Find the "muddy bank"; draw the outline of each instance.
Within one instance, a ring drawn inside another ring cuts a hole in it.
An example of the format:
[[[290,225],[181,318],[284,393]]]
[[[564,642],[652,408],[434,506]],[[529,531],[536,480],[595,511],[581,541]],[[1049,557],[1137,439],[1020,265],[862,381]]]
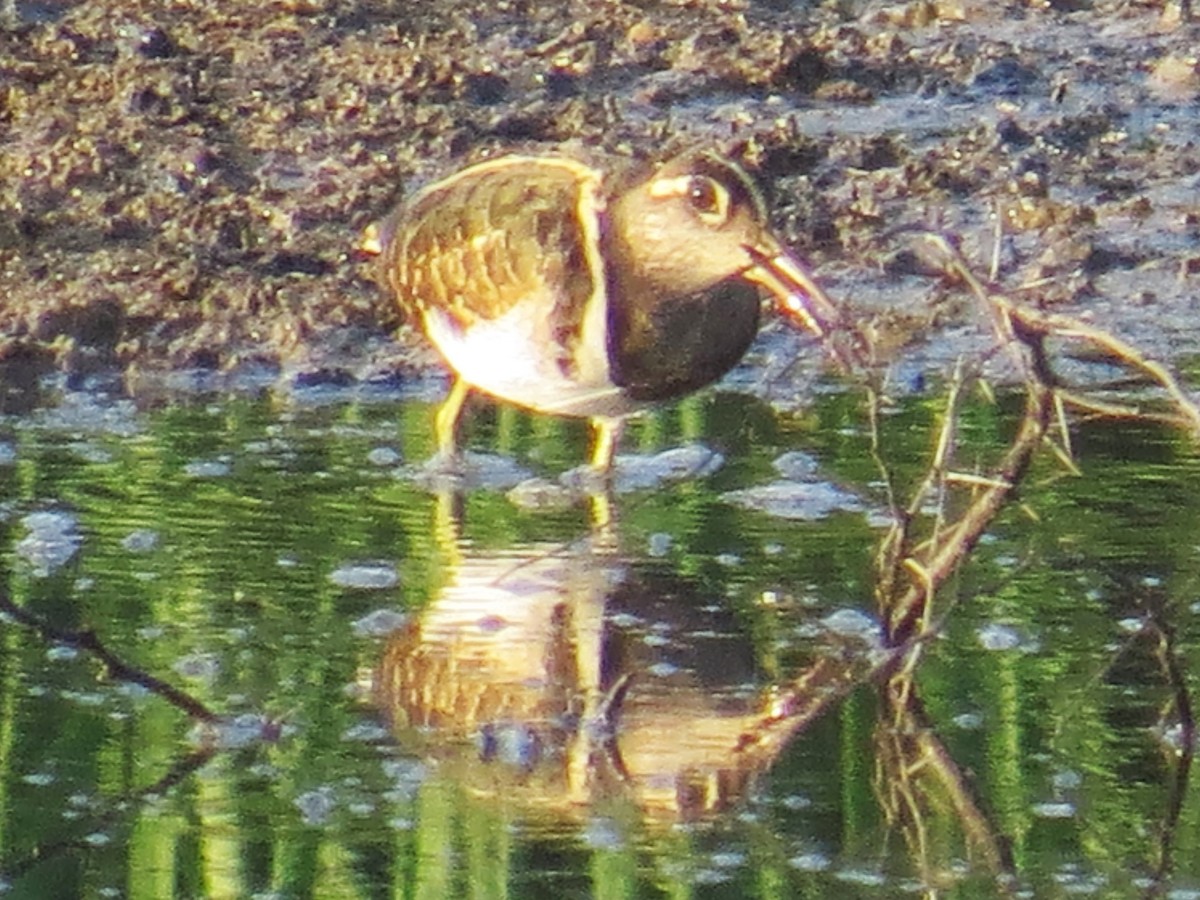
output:
[[[1162,4],[913,2],[905,4],[753,2],[377,2],[294,0],[237,7],[199,2],[19,4],[0,38],[0,351],[10,376],[57,367],[72,372],[264,366],[332,378],[377,378],[429,359],[394,318],[355,247],[359,232],[409,188],[488,152],[575,144],[623,154],[652,154],[695,141],[714,142],[744,160],[766,186],[780,231],[896,353],[938,362],[970,346],[963,298],[924,267],[903,230],[918,226],[948,230],[1007,287],[1032,301],[1084,313],[1164,357],[1194,351],[1199,337],[1192,293],[1200,258],[1195,26]]]

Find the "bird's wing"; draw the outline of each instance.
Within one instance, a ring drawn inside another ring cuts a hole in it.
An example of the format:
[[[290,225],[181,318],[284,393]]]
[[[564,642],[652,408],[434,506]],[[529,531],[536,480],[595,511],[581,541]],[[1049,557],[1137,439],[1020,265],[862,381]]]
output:
[[[416,316],[431,308],[441,310],[465,326],[479,319],[497,319],[522,301],[537,297],[548,298],[555,311],[549,315],[565,333],[554,336],[565,346],[576,339],[586,304],[605,287],[599,235],[605,202],[599,172],[571,158],[509,156],[478,164],[429,186],[400,211],[383,254],[384,273],[403,312]]]

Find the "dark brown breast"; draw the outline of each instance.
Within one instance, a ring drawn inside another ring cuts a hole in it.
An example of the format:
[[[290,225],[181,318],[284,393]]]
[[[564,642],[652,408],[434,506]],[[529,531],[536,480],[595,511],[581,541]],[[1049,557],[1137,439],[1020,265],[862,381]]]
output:
[[[755,338],[759,327],[761,302],[758,288],[733,278],[701,294],[661,298],[648,302],[621,296],[619,287],[611,287],[609,315],[609,357],[613,382],[633,399],[645,402],[666,400],[692,392],[720,378],[740,361]]]

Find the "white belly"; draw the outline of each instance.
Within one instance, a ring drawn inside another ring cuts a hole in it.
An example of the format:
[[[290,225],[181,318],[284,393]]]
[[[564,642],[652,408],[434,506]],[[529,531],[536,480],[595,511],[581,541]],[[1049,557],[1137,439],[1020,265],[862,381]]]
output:
[[[535,315],[549,307],[539,302],[521,303],[505,315],[493,320],[478,320],[464,333],[449,316],[433,308],[423,314],[427,335],[459,376],[472,387],[511,403],[545,413],[582,417],[627,415],[645,406],[627,398],[611,380],[606,348],[606,325],[601,318],[604,305],[596,303],[589,312],[593,334],[589,340],[589,327],[585,324],[582,345],[599,348],[597,352],[578,354],[570,367],[561,364],[565,353],[544,316]]]

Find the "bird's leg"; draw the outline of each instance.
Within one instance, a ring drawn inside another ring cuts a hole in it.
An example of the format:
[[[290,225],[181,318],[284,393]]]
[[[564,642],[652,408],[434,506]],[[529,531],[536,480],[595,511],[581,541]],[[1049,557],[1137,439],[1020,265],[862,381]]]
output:
[[[455,378],[449,393],[436,413],[434,422],[437,445],[437,463],[442,466],[454,468],[458,462],[457,435],[457,428],[464,404],[471,389],[469,385],[460,378]]]
[[[610,538],[613,526],[612,471],[617,448],[624,425],[624,418],[593,417],[590,422],[594,435],[594,441],[590,469],[592,482],[590,488],[592,527],[597,536]]]
[[[594,436],[594,442],[591,460],[591,467],[594,473],[600,476],[607,482],[610,478],[617,447],[624,427],[624,419],[619,417],[593,417],[590,421]]]

